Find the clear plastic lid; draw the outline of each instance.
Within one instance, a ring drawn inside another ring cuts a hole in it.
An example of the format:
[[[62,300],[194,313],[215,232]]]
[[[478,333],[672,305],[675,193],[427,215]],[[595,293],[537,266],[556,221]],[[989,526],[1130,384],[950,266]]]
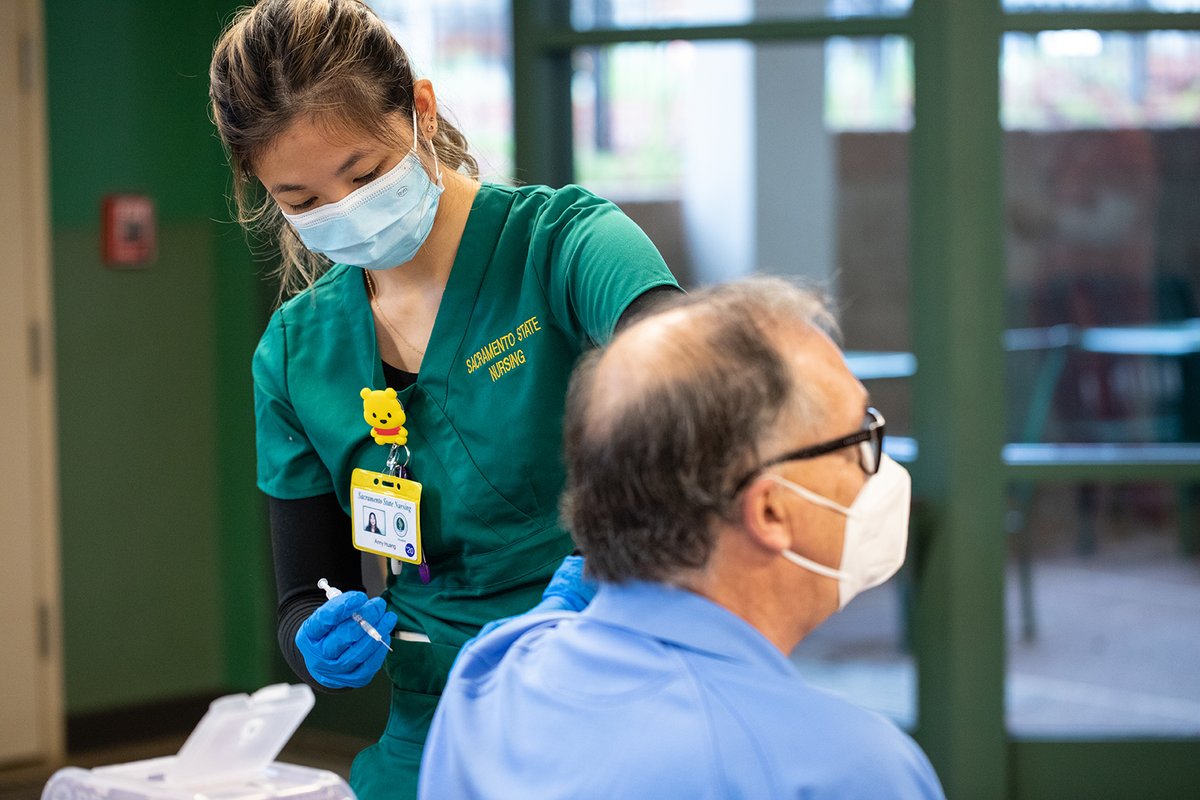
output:
[[[307,685],[274,684],[263,688],[251,695],[243,694],[225,696],[212,702],[208,711],[163,773],[162,779],[165,784],[179,786],[240,780],[259,774],[273,762],[315,703],[312,691]]]

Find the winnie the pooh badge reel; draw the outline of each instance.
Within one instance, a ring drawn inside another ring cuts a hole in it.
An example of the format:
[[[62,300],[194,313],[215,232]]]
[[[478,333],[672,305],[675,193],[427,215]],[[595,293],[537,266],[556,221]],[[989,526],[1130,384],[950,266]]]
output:
[[[429,571],[421,544],[419,513],[422,485],[410,479],[407,467],[411,454],[407,445],[406,415],[394,389],[375,390],[364,387],[360,393],[363,405],[363,418],[371,428],[371,435],[377,445],[390,445],[384,473],[357,468],[351,475],[351,513],[354,545],[357,549],[386,557],[391,560],[393,573],[399,574],[401,562],[416,564],[423,584],[429,582]],[[402,447],[406,455],[404,462],[399,463],[398,454]]]

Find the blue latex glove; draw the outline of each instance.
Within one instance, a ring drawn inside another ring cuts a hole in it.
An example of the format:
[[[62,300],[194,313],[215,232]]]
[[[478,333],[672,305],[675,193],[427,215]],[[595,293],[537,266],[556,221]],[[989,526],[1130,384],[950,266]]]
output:
[[[597,591],[597,585],[584,577],[584,557],[573,555],[565,558],[552,577],[542,596],[542,600],[532,611],[560,610],[581,611],[590,603]]]
[[[526,613],[535,613],[551,611],[582,611],[595,595],[597,587],[594,583],[584,578],[584,558],[580,556],[567,556],[556,570],[543,593],[541,601]],[[505,617],[487,622],[474,638],[483,637],[502,624],[516,617]]]
[[[367,599],[364,593],[352,590],[327,601],[308,617],[297,632],[295,641],[310,673],[317,682],[329,688],[353,688],[367,685],[379,669],[389,651],[385,646],[372,639],[352,616],[356,611],[387,640],[397,621],[396,615],[387,610],[383,598]]]

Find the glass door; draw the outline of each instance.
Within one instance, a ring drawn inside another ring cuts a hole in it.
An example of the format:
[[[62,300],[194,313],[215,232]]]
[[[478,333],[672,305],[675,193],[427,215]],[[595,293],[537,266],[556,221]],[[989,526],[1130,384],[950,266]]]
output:
[[[1196,221],[1193,131],[1199,118],[1194,55],[1200,12],[1194,0],[1043,1],[867,0],[708,3],[512,0],[515,172],[521,180],[557,184],[578,180],[618,201],[648,230],[685,282],[700,284],[760,270],[815,278],[830,287],[844,313],[845,343],[885,413],[914,475],[914,518],[909,563],[902,581],[872,592],[800,646],[793,658],[807,677],[888,714],[916,733],[952,798],[1189,796],[1200,793],[1196,683],[1189,668],[1197,637],[1195,390]]]

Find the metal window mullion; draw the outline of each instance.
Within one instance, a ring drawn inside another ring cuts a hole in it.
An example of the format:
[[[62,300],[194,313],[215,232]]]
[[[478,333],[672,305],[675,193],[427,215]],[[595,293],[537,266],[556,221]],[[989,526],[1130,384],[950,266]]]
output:
[[[1068,12],[1052,13],[1022,12],[1006,14],[1003,19],[1003,30],[1010,32],[1035,33],[1044,31],[1081,29],[1112,32],[1142,32],[1162,30],[1200,30],[1200,13],[1124,12]]]
[[[918,661],[918,735],[951,797],[1000,800],[1006,796],[1007,749],[1004,719],[1004,475],[1000,457],[1005,427],[1002,336],[1004,281],[999,65],[1002,15],[999,0],[965,3],[960,0],[914,0],[914,125],[911,139],[912,287],[911,319],[914,348],[920,367],[914,379],[914,428],[922,450],[914,471],[914,495],[918,498],[916,603],[913,634]]]
[[[1157,482],[1185,484],[1200,483],[1200,465],[1190,462],[1173,462],[1150,464],[1113,461],[1109,462],[1089,462],[1054,464],[1010,465],[1005,471],[1007,481],[1032,481],[1040,484],[1046,483],[1104,482],[1109,483],[1140,482]]]
[[[910,35],[911,23],[908,17],[865,17],[768,21],[756,21],[734,24],[657,26],[577,30],[573,29],[545,30],[540,47],[551,50],[567,50],[578,47],[599,46],[633,43],[654,43],[672,41],[703,41],[736,40],[759,43],[822,40],[835,36],[856,37],[879,37],[893,35]]]
[[[570,50],[547,48],[545,39],[569,26],[570,4],[553,0],[511,0],[514,161],[514,176],[519,182],[561,186],[573,181],[573,140],[571,86],[572,71]]]

